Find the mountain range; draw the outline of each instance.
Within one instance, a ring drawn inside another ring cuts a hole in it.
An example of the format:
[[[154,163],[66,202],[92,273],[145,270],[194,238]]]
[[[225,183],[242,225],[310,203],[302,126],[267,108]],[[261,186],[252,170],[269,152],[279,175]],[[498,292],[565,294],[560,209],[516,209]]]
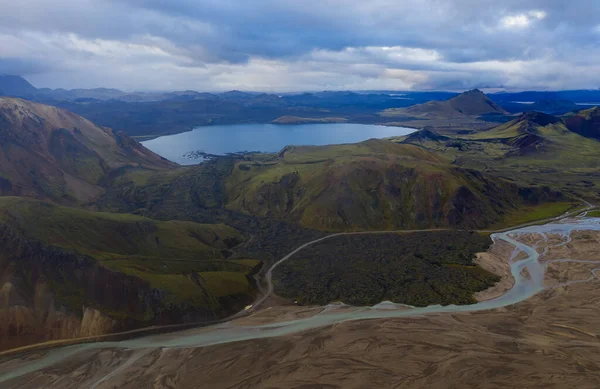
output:
[[[421,128],[428,125],[438,125],[436,119],[455,120],[454,126],[481,129],[510,120],[507,115],[533,110],[551,114],[563,114],[581,109],[576,103],[588,103],[600,100],[600,91],[586,90],[578,91],[499,93],[486,95],[476,90],[460,94],[451,92],[420,92],[374,91],[367,92],[329,91],[309,93],[274,94],[234,91],[219,93],[203,93],[190,90],[170,92],[125,92],[115,89],[104,88],[67,90],[61,89],[36,88],[20,76],[0,75],[0,95],[12,96],[61,107],[78,114],[100,125],[123,131],[129,135],[150,137],[187,131],[197,126],[220,124],[269,123],[288,124],[330,122],[349,122],[371,124],[388,124]]]

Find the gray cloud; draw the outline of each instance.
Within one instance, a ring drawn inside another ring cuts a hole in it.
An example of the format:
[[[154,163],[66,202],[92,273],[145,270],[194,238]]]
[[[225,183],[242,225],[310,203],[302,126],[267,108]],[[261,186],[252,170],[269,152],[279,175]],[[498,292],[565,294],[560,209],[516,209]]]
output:
[[[106,86],[128,89],[199,89],[203,90],[254,89],[273,91],[333,89],[459,89],[477,87],[521,89],[596,88],[600,83],[600,24],[596,16],[600,11],[600,2],[593,0],[414,0],[256,0],[252,1],[230,0],[67,0],[56,2],[46,0],[0,1],[0,73],[22,73],[38,86],[61,87],[83,87]]]

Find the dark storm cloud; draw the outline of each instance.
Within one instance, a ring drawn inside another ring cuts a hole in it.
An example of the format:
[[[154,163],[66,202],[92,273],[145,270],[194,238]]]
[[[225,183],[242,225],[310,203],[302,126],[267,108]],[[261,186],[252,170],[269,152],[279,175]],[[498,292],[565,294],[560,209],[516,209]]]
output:
[[[219,89],[235,88],[277,90],[335,88],[339,89],[442,88],[461,89],[467,87],[547,88],[594,87],[600,83],[600,73],[595,65],[600,58],[598,15],[600,11],[600,2],[589,0],[507,0],[503,1],[477,0],[253,0],[175,0],[171,1],[113,0],[26,0],[19,2],[0,0],[0,71],[32,75],[36,82],[53,86],[60,82],[72,86],[106,85],[134,89],[169,89],[174,88]]]

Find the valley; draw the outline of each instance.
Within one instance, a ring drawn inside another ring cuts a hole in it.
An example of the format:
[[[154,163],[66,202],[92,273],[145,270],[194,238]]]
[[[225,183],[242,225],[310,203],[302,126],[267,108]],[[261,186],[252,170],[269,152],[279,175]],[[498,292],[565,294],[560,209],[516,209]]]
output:
[[[582,218],[523,228],[496,235],[489,254],[511,265],[511,273],[500,276],[514,279],[514,286],[504,295],[472,305],[417,308],[398,307],[382,304],[369,309],[335,306],[307,311],[276,306],[226,325],[121,342],[91,344],[18,357],[29,362],[8,374],[15,359],[2,359],[3,384],[11,388],[24,388],[42,385],[67,388],[85,385],[133,387],[141,382],[165,382],[185,388],[199,381],[215,387],[261,387],[294,385],[318,380],[332,387],[361,387],[367,380],[385,386],[394,382],[409,388],[426,384],[436,388],[459,373],[485,387],[508,386],[516,377],[535,386],[550,383],[559,371],[561,382],[576,382],[582,387],[593,387],[597,382],[594,366],[599,362],[593,350],[595,315],[588,315],[595,300],[595,272],[599,265],[594,247],[598,244],[600,226],[595,219]],[[258,365],[249,363],[250,359],[230,355],[258,355],[272,355]],[[384,360],[398,353],[407,364],[391,365]],[[273,323],[276,311],[287,315],[286,321]],[[548,374],[530,374],[545,364]],[[327,368],[335,366],[339,373],[323,375]],[[383,370],[387,373],[373,377],[372,373]],[[290,363],[304,368],[290,370]],[[361,357],[351,357],[359,349]],[[470,364],[474,359],[480,360],[476,365]],[[260,324],[262,315],[267,324]]]

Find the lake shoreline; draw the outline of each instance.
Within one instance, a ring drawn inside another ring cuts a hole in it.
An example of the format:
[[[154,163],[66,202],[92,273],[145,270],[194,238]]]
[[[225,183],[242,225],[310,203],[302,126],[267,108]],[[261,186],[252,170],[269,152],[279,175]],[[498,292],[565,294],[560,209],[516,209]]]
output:
[[[414,128],[376,124],[339,123],[281,124],[263,124],[215,125],[196,127],[190,131],[169,135],[162,136],[141,142],[146,148],[171,161],[183,165],[189,165],[198,164],[197,160],[187,158],[186,156],[194,153],[212,156],[225,156],[230,153],[238,153],[250,150],[266,153],[276,153],[288,145],[321,146],[339,144],[352,144],[375,138],[382,139],[405,136],[418,130]]]

